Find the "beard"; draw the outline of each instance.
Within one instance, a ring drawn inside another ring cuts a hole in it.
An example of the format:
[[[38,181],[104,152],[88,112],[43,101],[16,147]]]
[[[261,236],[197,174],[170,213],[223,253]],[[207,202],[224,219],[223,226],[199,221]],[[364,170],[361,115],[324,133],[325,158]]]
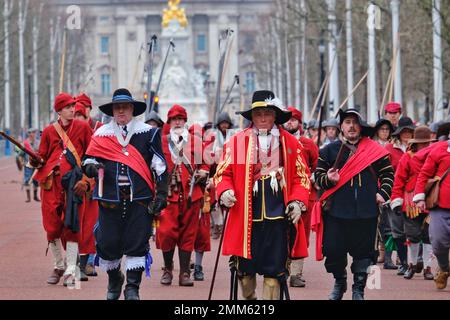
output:
[[[291,128],[286,128],[285,126],[285,130],[289,132],[291,134],[293,134],[297,132],[298,130],[298,126],[296,129],[295,127]]]

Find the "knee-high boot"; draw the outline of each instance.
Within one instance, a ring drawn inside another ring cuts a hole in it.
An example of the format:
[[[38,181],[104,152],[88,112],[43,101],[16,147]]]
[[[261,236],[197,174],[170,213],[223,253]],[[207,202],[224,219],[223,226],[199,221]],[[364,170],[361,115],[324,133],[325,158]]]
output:
[[[139,269],[137,270],[127,270],[127,284],[126,284],[124,292],[125,300],[140,300],[139,293],[139,289],[142,278],[143,269]]]

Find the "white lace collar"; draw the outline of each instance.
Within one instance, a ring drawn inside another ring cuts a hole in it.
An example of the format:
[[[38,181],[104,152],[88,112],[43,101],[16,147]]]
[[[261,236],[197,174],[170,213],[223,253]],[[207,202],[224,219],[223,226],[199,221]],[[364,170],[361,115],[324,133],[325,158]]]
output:
[[[153,128],[147,124],[144,123],[144,122],[133,119],[127,126],[128,135],[126,135],[131,137],[131,136],[135,134],[136,134],[144,133],[149,131]],[[115,136],[115,129],[118,128],[121,130],[117,124],[113,119],[112,121],[111,121],[107,124],[101,127],[95,132],[94,136],[106,137],[107,136]]]

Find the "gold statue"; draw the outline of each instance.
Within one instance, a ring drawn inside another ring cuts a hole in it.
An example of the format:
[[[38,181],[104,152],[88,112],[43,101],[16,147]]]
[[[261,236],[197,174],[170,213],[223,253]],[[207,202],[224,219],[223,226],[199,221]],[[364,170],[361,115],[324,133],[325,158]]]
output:
[[[186,27],[188,22],[186,17],[185,10],[184,8],[178,8],[178,6],[181,0],[168,0],[168,9],[164,9],[163,11],[162,26],[165,28],[169,26],[170,21],[175,20],[177,20],[182,27]]]

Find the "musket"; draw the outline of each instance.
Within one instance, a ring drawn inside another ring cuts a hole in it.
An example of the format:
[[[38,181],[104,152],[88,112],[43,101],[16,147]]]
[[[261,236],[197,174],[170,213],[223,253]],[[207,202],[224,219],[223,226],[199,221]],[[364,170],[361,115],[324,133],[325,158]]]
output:
[[[44,160],[32,150],[23,145],[18,141],[14,138],[2,131],[0,131],[0,135],[2,136],[16,146],[21,150],[28,155],[34,160],[42,164],[44,163]]]

